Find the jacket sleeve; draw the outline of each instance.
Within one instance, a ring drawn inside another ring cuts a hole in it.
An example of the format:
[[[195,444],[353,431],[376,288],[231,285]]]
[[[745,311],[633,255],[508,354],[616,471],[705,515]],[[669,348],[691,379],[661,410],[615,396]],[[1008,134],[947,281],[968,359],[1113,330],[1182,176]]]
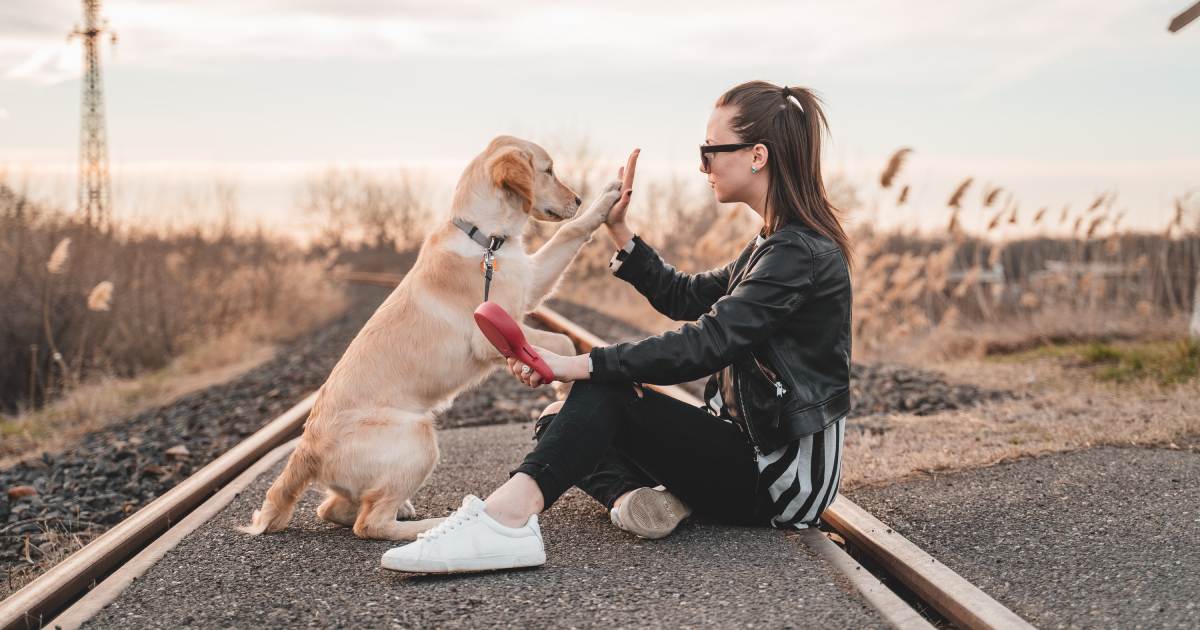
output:
[[[715,302],[726,293],[733,261],[724,267],[697,274],[689,274],[681,272],[665,262],[656,251],[635,235],[633,239],[634,249],[616,270],[615,275],[628,282],[647,298],[652,306],[663,315],[678,321],[693,321],[710,309]]]
[[[737,283],[732,292],[716,300],[709,312],[675,330],[641,340],[594,348],[589,352],[592,363],[591,378],[599,382],[632,381],[657,384],[673,384],[690,381],[711,374],[732,363],[750,349],[768,338],[803,302],[813,284],[814,260],[812,251],[802,239],[793,241],[781,239],[776,242],[763,244],[744,278]]]

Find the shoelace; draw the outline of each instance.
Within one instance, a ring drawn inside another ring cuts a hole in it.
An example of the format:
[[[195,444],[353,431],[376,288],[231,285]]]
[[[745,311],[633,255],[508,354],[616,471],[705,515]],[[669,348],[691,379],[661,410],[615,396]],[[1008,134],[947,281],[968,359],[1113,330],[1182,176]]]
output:
[[[417,534],[417,539],[434,539],[446,533],[455,529],[459,526],[468,522],[476,516],[476,513],[468,513],[464,508],[460,508],[443,521],[433,528],[424,532]]]

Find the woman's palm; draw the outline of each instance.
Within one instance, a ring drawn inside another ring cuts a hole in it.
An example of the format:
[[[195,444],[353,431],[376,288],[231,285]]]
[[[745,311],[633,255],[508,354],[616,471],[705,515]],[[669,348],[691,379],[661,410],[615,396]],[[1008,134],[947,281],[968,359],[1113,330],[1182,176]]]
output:
[[[609,212],[605,223],[610,226],[624,224],[626,212],[630,202],[637,161],[641,149],[635,149],[628,158],[627,165],[618,170],[618,179],[622,180],[621,193],[616,203]]]

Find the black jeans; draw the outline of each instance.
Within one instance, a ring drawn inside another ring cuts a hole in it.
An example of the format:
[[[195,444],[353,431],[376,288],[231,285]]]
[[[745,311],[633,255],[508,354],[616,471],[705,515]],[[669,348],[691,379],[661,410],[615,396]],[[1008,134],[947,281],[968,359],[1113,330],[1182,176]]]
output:
[[[546,508],[574,484],[608,508],[624,493],[637,487],[663,485],[698,513],[722,522],[737,524],[766,524],[766,507],[757,488],[759,476],[754,450],[746,437],[735,425],[704,410],[644,387],[640,397],[633,383],[596,383],[585,380],[575,382],[559,413],[543,417],[535,431],[536,446],[510,475],[521,471],[531,476],[540,487]]]

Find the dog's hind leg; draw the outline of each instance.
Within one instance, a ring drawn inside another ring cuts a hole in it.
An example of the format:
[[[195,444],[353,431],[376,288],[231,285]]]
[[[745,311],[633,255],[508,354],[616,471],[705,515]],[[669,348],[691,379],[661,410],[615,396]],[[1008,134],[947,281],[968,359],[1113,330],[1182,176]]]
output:
[[[395,425],[386,447],[373,451],[365,449],[359,455],[372,463],[382,474],[376,478],[375,487],[363,493],[360,498],[360,508],[353,526],[354,534],[363,538],[397,540],[411,540],[443,519],[397,522],[398,515],[407,518],[415,517],[415,511],[409,499],[413,497],[438,463],[438,449],[432,419],[415,419]],[[404,443],[403,453],[398,454],[392,444]]]
[[[342,496],[331,491],[324,502],[317,509],[317,517],[329,522],[347,527],[354,527],[359,509],[357,504]]]
[[[316,474],[320,461],[311,451],[306,442],[302,439],[290,456],[282,472],[269,488],[261,508],[253,513],[251,525],[236,528],[252,535],[279,531],[285,528],[292,517],[297,500]]]
[[[362,501],[360,511],[353,527],[354,534],[361,538],[403,541],[415,539],[418,534],[428,530],[444,520],[443,518],[426,519],[417,521],[396,521],[397,513],[405,502],[393,496],[378,497],[374,496],[366,497]]]

